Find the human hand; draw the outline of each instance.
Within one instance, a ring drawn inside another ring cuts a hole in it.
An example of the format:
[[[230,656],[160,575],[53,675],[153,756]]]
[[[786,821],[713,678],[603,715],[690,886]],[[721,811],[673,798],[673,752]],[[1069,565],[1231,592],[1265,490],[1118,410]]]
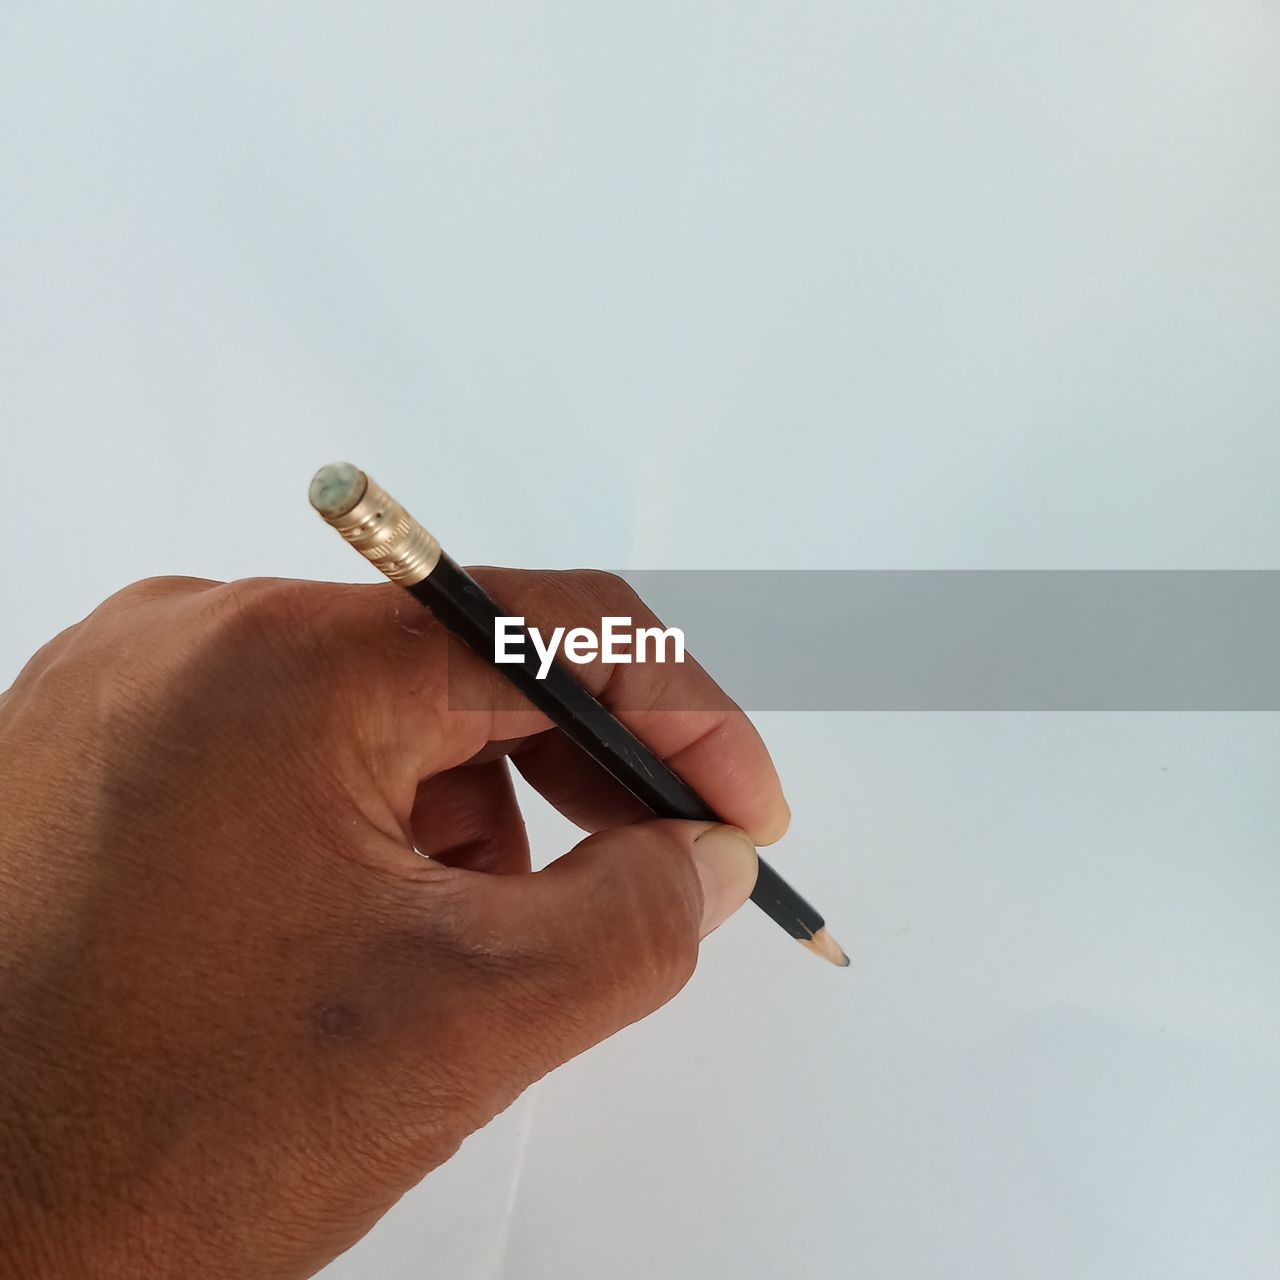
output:
[[[584,668],[582,679],[724,816],[743,829],[643,819],[644,810],[525,703],[501,695],[500,678],[394,587],[154,579],[128,588],[39,651],[0,702],[0,1274],[33,1277],[305,1277],[353,1243],[406,1191],[545,1072],[666,1002],[692,974],[699,940],[747,899],[756,873],[753,848],[783,834],[789,815],[768,755],[748,720],[696,665]],[[625,585],[605,574],[477,572],[494,597],[535,624],[597,624],[602,615],[649,616]],[[534,875],[507,760],[567,816],[595,834]]]

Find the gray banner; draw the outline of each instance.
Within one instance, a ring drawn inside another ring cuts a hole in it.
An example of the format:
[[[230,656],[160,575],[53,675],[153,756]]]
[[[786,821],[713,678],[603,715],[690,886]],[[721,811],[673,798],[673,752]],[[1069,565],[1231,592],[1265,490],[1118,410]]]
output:
[[[664,623],[684,630],[689,654],[746,710],[1032,710],[1209,711],[1280,710],[1280,572],[1276,571],[629,571],[622,574]],[[694,708],[702,701],[695,681],[672,677],[659,700],[661,706]],[[614,682],[622,704],[648,705],[654,683],[629,675]]]

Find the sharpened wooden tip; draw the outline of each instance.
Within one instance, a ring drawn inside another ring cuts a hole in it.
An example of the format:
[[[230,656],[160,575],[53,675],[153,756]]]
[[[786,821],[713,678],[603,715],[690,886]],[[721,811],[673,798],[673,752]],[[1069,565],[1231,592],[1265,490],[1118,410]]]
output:
[[[810,939],[797,939],[804,947],[838,967],[849,967],[850,961],[847,955],[825,927],[821,927]]]

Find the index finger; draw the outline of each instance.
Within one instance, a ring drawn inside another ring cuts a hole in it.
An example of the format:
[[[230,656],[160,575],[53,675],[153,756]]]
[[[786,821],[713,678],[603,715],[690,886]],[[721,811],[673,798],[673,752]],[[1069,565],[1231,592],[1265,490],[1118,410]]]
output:
[[[774,842],[785,832],[790,816],[773,763],[755,727],[742,710],[696,661],[686,655],[685,660],[609,664],[599,657],[573,668],[576,676],[615,716],[689,784],[724,820],[745,829],[759,845]],[[663,625],[625,580],[597,571],[540,572],[482,569],[474,575],[500,604],[544,632],[555,626],[584,626],[599,636],[603,618],[628,619],[635,630]],[[507,748],[526,779],[563,814],[590,831],[649,816],[646,810],[583,752],[559,733],[539,733]],[[467,672],[477,684],[466,693],[504,695],[492,682],[506,683],[485,663],[485,674]],[[498,735],[508,726],[499,714],[492,727]]]

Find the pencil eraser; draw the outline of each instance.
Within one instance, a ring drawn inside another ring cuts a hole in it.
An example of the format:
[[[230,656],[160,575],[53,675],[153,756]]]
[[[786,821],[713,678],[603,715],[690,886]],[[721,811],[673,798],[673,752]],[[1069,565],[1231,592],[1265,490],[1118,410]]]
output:
[[[333,518],[343,515],[353,508],[365,491],[366,481],[364,473],[349,463],[339,463],[324,466],[315,473],[309,488],[309,500],[318,513],[327,518]]]

